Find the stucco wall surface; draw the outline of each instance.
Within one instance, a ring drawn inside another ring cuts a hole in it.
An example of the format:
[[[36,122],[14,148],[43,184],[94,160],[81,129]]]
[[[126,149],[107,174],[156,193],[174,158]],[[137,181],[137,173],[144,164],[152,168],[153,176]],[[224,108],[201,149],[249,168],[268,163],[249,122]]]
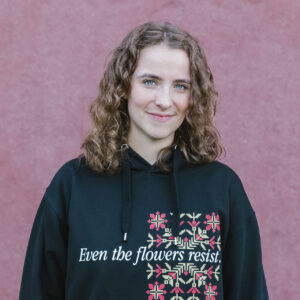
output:
[[[299,172],[300,54],[300,2],[296,0],[210,0],[160,1],[88,0],[84,1],[32,0],[1,0],[0,8],[0,170],[0,300],[17,299],[25,253],[33,219],[42,196],[53,175],[62,164],[80,153],[79,147],[90,125],[88,117],[88,106],[98,93],[98,85],[109,53],[132,28],[149,20],[174,22],[196,36],[203,47],[214,76],[219,98],[216,120],[227,154],[220,160],[231,166],[240,176],[258,218],[262,242],[263,262],[271,300],[296,299],[299,295]]]

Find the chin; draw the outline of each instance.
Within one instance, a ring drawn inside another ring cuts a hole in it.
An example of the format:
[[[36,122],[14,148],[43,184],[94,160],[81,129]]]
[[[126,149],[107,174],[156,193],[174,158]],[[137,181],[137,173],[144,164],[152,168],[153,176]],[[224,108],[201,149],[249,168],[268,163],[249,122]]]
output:
[[[174,133],[170,133],[168,134],[163,134],[165,135],[159,134],[155,134],[149,136],[154,140],[162,140],[167,139]]]

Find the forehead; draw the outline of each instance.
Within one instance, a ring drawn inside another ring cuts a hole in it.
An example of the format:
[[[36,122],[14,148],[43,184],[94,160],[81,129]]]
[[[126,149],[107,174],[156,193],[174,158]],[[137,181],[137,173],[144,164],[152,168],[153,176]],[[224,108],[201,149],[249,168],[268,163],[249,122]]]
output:
[[[190,65],[189,58],[186,52],[181,49],[171,48],[165,45],[156,45],[154,46],[148,46],[141,50],[140,55],[135,73],[159,73],[159,75],[166,75],[181,76],[190,77]]]

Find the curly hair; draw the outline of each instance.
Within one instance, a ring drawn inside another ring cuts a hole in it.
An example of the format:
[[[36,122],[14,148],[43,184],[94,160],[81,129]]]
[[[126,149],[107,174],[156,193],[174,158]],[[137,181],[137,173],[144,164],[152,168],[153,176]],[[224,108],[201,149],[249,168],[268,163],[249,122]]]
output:
[[[187,53],[190,61],[191,88],[190,101],[184,121],[179,128],[175,131],[174,140],[172,144],[160,150],[157,157],[157,165],[164,172],[170,171],[164,162],[176,144],[183,153],[188,164],[200,164],[214,161],[221,155],[224,150],[220,140],[218,131],[214,124],[218,92],[215,89],[213,78],[204,53],[196,39],[187,32],[168,22],[163,23],[149,22],[137,27],[131,31],[114,51],[100,82],[100,91],[98,96],[90,105],[89,114],[93,124],[80,148],[83,152],[78,157],[83,158],[91,169],[97,172],[102,172],[113,175],[122,169],[121,153],[123,149],[122,145],[127,143],[130,121],[128,113],[127,101],[130,91],[130,79],[136,68],[141,50],[146,47],[160,44],[164,44],[171,48],[182,49]]]

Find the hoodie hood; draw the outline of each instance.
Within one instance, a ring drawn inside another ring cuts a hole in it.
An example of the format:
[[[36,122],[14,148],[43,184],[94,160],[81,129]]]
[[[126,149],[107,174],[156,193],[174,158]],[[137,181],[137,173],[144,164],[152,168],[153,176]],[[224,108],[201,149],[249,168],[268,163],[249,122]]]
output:
[[[137,153],[127,144],[123,144],[121,148],[123,169],[122,170],[122,201],[121,224],[121,231],[123,239],[123,243],[127,242],[130,234],[130,230],[132,211],[132,170],[143,170],[152,173],[164,173],[159,168],[156,163],[152,165]],[[178,238],[179,220],[181,204],[179,190],[179,182],[178,177],[180,168],[186,164],[185,158],[180,149],[175,145],[172,152],[168,156],[165,162],[172,172],[172,180],[173,198],[171,199],[172,203],[173,214],[171,230],[173,238],[175,239],[175,245],[178,245]]]

